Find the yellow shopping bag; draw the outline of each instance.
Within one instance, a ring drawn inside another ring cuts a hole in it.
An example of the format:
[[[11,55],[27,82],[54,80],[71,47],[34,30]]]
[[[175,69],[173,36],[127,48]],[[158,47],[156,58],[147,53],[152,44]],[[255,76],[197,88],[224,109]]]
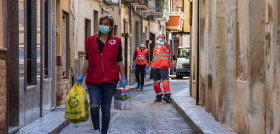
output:
[[[72,119],[73,121],[73,123],[78,123],[83,122],[88,120],[89,116],[88,103],[86,93],[82,86],[83,85],[78,85],[76,82],[75,84],[71,89],[66,98],[65,107],[65,119],[70,119],[72,123]]]

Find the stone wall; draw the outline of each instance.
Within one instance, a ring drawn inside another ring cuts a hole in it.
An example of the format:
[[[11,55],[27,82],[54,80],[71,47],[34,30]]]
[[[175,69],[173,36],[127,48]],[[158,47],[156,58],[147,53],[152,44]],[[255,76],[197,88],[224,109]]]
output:
[[[204,0],[199,1],[199,16],[196,13],[198,9],[195,7],[198,1],[193,1],[192,50],[192,71],[196,71],[197,56],[196,49],[199,44],[199,76],[192,72],[192,88],[191,92],[193,97],[199,96],[199,104],[205,107],[206,111],[212,113],[216,120],[228,124],[237,132],[243,134],[279,134],[280,132],[280,80],[279,62],[280,57],[279,48],[279,4],[279,0],[218,0],[214,1]],[[197,94],[194,80],[199,80],[199,94]],[[198,22],[196,22],[196,17],[200,17]],[[200,34],[197,41],[197,34]],[[196,30],[199,25],[199,31]]]
[[[6,129],[6,125],[7,105],[6,95],[7,95],[6,77],[6,51],[4,50],[0,50],[0,79],[1,77],[0,82],[0,133],[5,133]]]
[[[65,104],[65,100],[69,91],[70,91],[71,87],[71,83],[69,79],[65,79],[62,77],[63,73],[63,69],[60,57],[58,55],[57,59],[56,74],[56,102],[57,106],[59,106]]]

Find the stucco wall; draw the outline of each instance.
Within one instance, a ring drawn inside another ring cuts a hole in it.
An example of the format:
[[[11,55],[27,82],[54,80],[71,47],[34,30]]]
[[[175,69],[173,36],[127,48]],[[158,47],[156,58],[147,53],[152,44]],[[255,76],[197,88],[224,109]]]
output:
[[[280,95],[279,91],[280,87],[279,55],[279,1],[277,0],[220,0],[214,1],[202,0],[199,4],[199,16],[196,16],[196,1],[193,1],[193,8],[192,51],[192,70],[196,60],[196,50],[197,41],[196,36],[198,31],[196,27],[199,26],[199,76],[194,76],[199,78],[199,105],[205,105],[205,110],[213,114],[216,120],[228,124],[237,132],[243,134],[265,134],[278,134],[280,131]],[[194,83],[192,89],[192,95],[195,99],[196,93]],[[199,23],[196,22],[197,17],[199,17]]]
[[[154,20],[150,20],[150,32],[155,34],[156,36],[157,37],[160,33],[161,35],[160,31],[161,33],[160,28],[160,23],[158,21]]]
[[[116,36],[121,37],[121,29],[122,29],[121,25],[121,21],[123,21],[121,17],[121,13],[120,11],[121,7],[114,5],[113,7],[109,7],[108,5],[109,10],[110,8],[109,13],[112,17],[113,15],[114,21],[114,25],[117,25],[117,32],[116,34],[115,32]]]
[[[264,58],[265,66],[264,65],[265,71],[265,87],[264,85],[265,93],[265,98],[266,100],[265,104],[266,108],[265,112],[266,120],[265,128],[266,130],[265,132],[270,134],[276,134],[280,133],[280,86],[279,82],[280,80],[279,75],[280,77],[279,64],[280,55],[279,46],[279,23],[279,14],[280,16],[279,7],[280,3],[279,0],[267,0],[265,4],[265,41],[264,50],[265,54]]]
[[[187,0],[188,1],[184,1],[184,11],[183,11],[185,16],[183,24],[183,31],[186,32],[190,32],[190,20],[191,22],[190,17],[190,2]]]
[[[198,23],[197,19],[198,15],[198,2],[197,0],[193,0],[193,4],[192,19],[192,24],[193,22],[191,33],[191,43],[192,47],[191,54],[191,71],[191,96],[195,98],[196,98],[196,77],[197,69],[196,71],[197,65],[197,36],[198,32],[197,31]]]
[[[7,110],[6,108],[7,106],[7,101],[6,97],[7,93],[6,78],[6,52],[0,50],[0,79],[1,77],[0,82],[0,133],[5,133],[6,129],[6,120],[7,112],[6,114]],[[0,32],[2,32],[1,30]],[[1,46],[0,48],[1,50]]]
[[[4,48],[4,42],[3,37],[4,39],[3,21],[2,0],[0,0],[0,79],[1,77],[0,82],[0,133],[5,133],[6,131],[6,126],[7,108],[7,99],[6,97],[7,93],[6,76],[6,50],[2,48]]]
[[[0,35],[0,48],[3,48],[4,46],[3,33],[3,15],[2,11],[3,13],[2,8],[2,0],[0,0],[0,8],[1,6],[0,11],[0,30],[1,28]]]
[[[87,19],[91,21],[91,33],[92,35],[95,34],[94,31],[94,23],[95,19],[93,18],[94,16],[94,10],[98,11],[99,15],[100,13],[100,8],[99,3],[98,1],[86,0],[80,0],[74,3],[78,4],[77,5],[77,9],[76,7],[75,10],[77,14],[76,19],[74,20],[76,25],[75,26],[75,35],[76,41],[77,51],[75,51],[76,53],[75,58],[78,58],[78,51],[85,51],[85,43],[84,45],[85,37],[85,19]]]

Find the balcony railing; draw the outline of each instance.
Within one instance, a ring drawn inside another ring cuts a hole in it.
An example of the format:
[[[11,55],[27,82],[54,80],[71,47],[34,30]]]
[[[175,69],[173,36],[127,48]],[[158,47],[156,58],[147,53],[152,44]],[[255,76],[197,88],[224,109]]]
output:
[[[137,9],[141,9],[146,10],[148,7],[148,0],[135,0],[135,4],[137,5]]]
[[[166,22],[166,28],[170,30],[177,31],[182,31],[183,22],[184,18],[185,17],[183,12],[181,11],[179,12],[172,12],[169,16],[169,20],[170,21]]]
[[[119,5],[119,2],[121,1],[117,0],[103,0],[103,2],[109,5]]]

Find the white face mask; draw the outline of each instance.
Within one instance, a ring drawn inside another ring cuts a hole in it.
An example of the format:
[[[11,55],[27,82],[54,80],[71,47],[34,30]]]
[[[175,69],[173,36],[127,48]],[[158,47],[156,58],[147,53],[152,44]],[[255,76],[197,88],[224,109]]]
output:
[[[145,44],[141,44],[140,46],[143,47],[145,47]]]
[[[159,45],[163,45],[164,44],[164,40],[162,38],[158,38],[160,39],[156,40],[156,44]]]

